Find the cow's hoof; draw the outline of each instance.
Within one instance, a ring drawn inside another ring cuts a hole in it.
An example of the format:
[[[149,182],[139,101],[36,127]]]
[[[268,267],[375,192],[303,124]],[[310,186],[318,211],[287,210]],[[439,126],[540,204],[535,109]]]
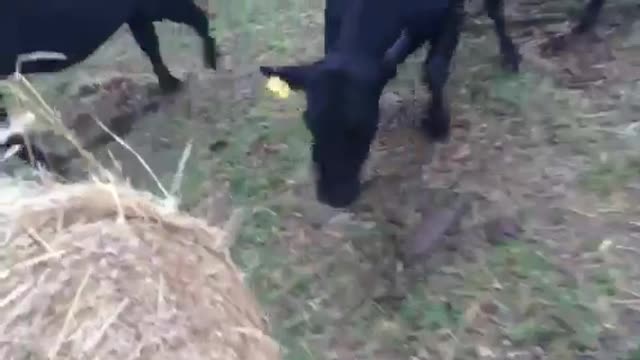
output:
[[[428,112],[428,116],[422,119],[421,126],[425,136],[435,142],[447,142],[450,135],[450,115],[446,105],[439,106],[431,106]]]
[[[183,82],[176,78],[172,76],[166,78],[161,81],[159,85],[161,90],[164,94],[170,94],[178,92],[182,87],[183,83]]]
[[[206,46],[205,51],[204,61],[207,67],[211,68],[209,69],[217,70],[217,66],[218,60],[220,54],[217,49],[215,45],[211,44],[211,45]]]
[[[513,53],[502,58],[502,68],[512,73],[518,73],[521,61],[521,56],[517,53]]]
[[[449,140],[450,134],[450,130],[448,126],[444,126],[440,124],[436,125],[423,126],[424,135],[429,139],[437,143],[445,143]]]

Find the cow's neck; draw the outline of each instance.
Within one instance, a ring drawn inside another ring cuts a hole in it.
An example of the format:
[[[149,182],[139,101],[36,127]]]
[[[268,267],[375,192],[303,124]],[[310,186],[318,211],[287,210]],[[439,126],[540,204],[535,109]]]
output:
[[[401,0],[391,1],[381,1],[353,0],[353,3],[343,17],[340,34],[336,44],[336,51],[343,54],[380,60],[400,35],[402,30],[402,17],[398,10],[403,7],[396,4]]]

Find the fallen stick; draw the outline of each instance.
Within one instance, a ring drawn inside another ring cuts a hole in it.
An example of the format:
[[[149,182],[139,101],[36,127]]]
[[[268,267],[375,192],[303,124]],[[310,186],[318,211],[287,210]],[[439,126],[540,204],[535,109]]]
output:
[[[446,233],[457,223],[468,208],[470,202],[468,197],[461,195],[453,204],[452,206],[446,209],[441,209],[427,214],[422,222],[417,227],[413,235],[406,240],[401,246],[400,250],[403,260],[410,264],[415,262],[415,261],[431,254],[437,246],[442,245],[446,237]]]

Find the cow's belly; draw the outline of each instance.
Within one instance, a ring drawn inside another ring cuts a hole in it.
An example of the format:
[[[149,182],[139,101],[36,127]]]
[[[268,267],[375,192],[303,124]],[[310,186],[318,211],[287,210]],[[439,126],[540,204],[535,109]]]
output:
[[[412,33],[416,36],[427,41],[430,41],[437,37],[443,29],[446,20],[447,8],[449,2],[444,0],[433,0],[423,2],[410,13],[406,15],[407,26]]]
[[[39,8],[22,8],[22,16],[18,17],[18,46],[21,53],[26,53],[36,51],[53,51],[63,53],[68,59],[68,63],[75,63],[85,59],[94,52],[131,17],[133,1],[127,0],[123,1],[117,0],[106,1],[102,0],[23,0],[27,2],[45,2],[56,5],[52,10],[51,5],[44,5]]]

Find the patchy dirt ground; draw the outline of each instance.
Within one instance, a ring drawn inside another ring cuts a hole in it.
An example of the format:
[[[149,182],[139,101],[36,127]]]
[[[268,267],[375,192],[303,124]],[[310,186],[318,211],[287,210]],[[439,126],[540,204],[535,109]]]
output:
[[[321,0],[220,5],[218,30],[228,57],[218,73],[203,70],[197,40],[179,26],[159,25],[164,54],[177,74],[188,79],[186,91],[171,97],[157,96],[149,65],[124,30],[84,64],[62,74],[45,75],[36,80],[95,154],[106,163],[117,159],[124,175],[140,186],[156,189],[137,159],[115,142],[108,143],[90,118],[96,116],[111,127],[146,160],[168,187],[189,139],[194,145],[181,190],[185,207],[214,221],[227,215],[209,206],[211,199],[223,197],[230,206],[246,206],[252,215],[236,244],[234,255],[247,271],[251,285],[270,312],[274,331],[292,359],[640,359],[640,221],[640,165],[637,124],[640,120],[640,32],[639,10],[625,4],[606,10],[596,34],[569,41],[548,39],[568,29],[566,22],[512,28],[526,60],[521,75],[504,74],[498,66],[496,40],[489,27],[478,25],[464,35],[448,89],[455,116],[452,141],[436,146],[423,142],[414,126],[428,100],[417,73],[422,55],[411,57],[382,99],[383,125],[368,165],[370,190],[350,211],[338,212],[316,203],[308,176],[308,135],[299,120],[304,99],[300,95],[278,102],[265,93],[254,63],[282,63],[315,57],[321,52]],[[524,1],[510,3],[510,18],[555,14],[560,10]],[[81,167],[67,147],[53,147],[73,176],[81,176]],[[429,256],[414,256],[412,267],[399,261],[400,255],[414,255],[426,248]],[[466,201],[454,215],[446,213],[460,198]],[[436,241],[436,225],[451,222],[440,230],[445,241]],[[433,224],[420,230],[425,219]]]

